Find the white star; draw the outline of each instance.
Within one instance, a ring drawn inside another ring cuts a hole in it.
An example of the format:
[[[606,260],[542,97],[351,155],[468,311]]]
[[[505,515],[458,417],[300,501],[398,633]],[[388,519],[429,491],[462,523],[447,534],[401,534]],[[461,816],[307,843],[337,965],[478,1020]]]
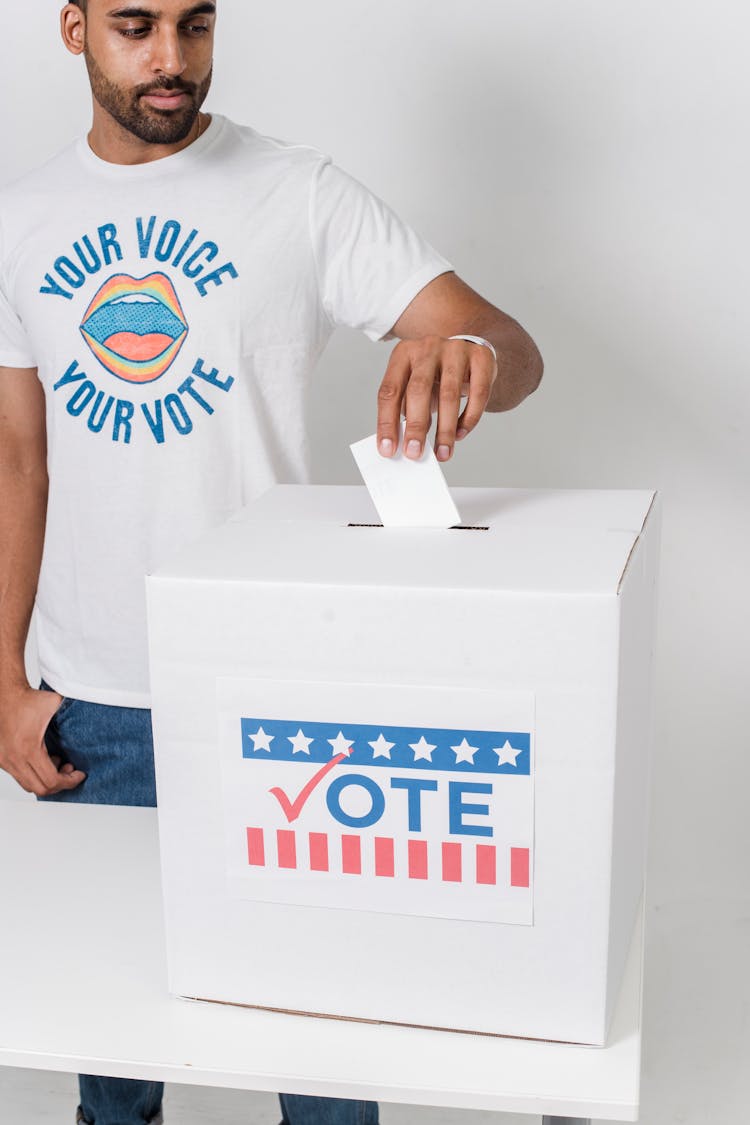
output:
[[[428,744],[423,736],[421,736],[419,742],[415,744],[409,744],[411,749],[414,751],[415,761],[422,759],[423,760],[431,761],[431,755],[436,746]]]
[[[292,737],[288,736],[288,739],[292,744],[294,754],[301,753],[310,754],[309,746],[313,739],[306,737],[301,729],[299,729],[296,735]]]
[[[498,756],[498,765],[511,764],[515,767],[517,765],[516,758],[522,751],[511,746],[507,739],[502,747],[493,748],[493,750]]]
[[[390,758],[391,756],[390,751],[395,744],[387,741],[381,731],[376,741],[368,742],[373,750],[373,758],[381,757]]]
[[[262,750],[271,751],[271,743],[275,736],[271,736],[266,733],[261,725],[255,735],[250,733],[247,737],[251,738],[254,744],[254,751]]]
[[[460,762],[467,762],[473,764],[473,757],[479,748],[470,745],[464,737],[461,743],[457,746],[450,747],[456,755],[456,765]]]
[[[329,742],[333,749],[333,757],[343,753],[348,756],[351,754],[352,750],[353,741],[346,738],[341,730],[335,739],[328,739]]]

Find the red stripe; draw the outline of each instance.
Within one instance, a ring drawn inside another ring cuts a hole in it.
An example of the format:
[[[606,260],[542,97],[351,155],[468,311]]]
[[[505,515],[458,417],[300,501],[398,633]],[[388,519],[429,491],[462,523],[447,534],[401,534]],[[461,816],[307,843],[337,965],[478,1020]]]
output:
[[[428,879],[428,859],[427,840],[408,840],[408,872],[410,878],[421,879]]]
[[[251,828],[247,827],[247,834],[248,856],[248,865],[265,866],[264,836],[263,829],[259,828]]]
[[[278,864],[280,868],[289,868],[293,869],[297,867],[296,850],[296,839],[294,831],[279,829],[277,832],[277,846]]]
[[[462,847],[460,843],[451,842],[442,844],[442,875],[443,881],[462,882],[462,868],[461,851]]]
[[[478,844],[476,847],[476,880],[478,884],[495,885],[497,880],[496,877],[496,850],[495,846]]]
[[[394,877],[394,842],[392,838],[381,838],[375,837],[375,872],[376,876]]]
[[[529,849],[525,848],[510,848],[510,880],[511,886],[520,887],[529,887]]]
[[[342,835],[342,869],[344,873],[353,874],[361,874],[361,846],[359,837],[350,835]]]
[[[310,863],[311,870],[320,871],[329,871],[328,846],[328,838],[326,833],[316,833],[310,832],[309,837]]]

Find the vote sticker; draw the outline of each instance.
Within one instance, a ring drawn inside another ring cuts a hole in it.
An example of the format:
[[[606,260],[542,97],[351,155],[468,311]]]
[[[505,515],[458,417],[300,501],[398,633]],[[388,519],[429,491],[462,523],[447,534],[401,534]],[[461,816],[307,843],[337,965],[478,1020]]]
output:
[[[415,685],[319,684],[283,681],[226,679],[219,682],[219,722],[229,891],[236,897],[292,904],[523,924],[533,921],[533,694],[521,692],[452,691]]]

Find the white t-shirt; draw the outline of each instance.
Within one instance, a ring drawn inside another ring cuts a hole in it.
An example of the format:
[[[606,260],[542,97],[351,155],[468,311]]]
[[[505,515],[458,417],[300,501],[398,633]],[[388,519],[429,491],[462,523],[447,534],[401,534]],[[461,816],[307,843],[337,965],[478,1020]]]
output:
[[[276,482],[303,482],[308,478],[305,406],[311,372],[335,326],[360,327],[373,341],[387,334],[416,293],[451,266],[368,191],[312,148],[278,143],[216,115],[201,139],[178,153],[155,162],[129,166],[104,163],[82,139],[40,169],[0,192],[0,366],[37,367],[46,395],[50,486],[44,554],[35,607],[41,675],[62,695],[96,702],[147,708],[149,697],[144,575],[158,565],[161,555],[199,535]]]

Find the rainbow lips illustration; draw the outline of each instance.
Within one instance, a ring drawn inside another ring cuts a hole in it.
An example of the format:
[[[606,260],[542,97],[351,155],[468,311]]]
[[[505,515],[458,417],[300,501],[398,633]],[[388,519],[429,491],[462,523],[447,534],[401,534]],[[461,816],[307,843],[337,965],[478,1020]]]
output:
[[[113,276],[99,289],[85,313],[80,330],[88,346],[104,367],[114,375],[131,383],[146,383],[158,379],[174,361],[188,333],[188,327],[174,287],[166,275],[157,272],[140,279],[124,274]]]

